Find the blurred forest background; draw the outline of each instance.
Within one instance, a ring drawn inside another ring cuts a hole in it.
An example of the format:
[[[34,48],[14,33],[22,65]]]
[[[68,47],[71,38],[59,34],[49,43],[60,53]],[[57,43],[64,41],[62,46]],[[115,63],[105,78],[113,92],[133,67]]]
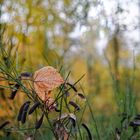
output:
[[[140,111],[139,107],[140,103],[140,73],[139,75],[140,67],[140,0],[61,0],[0,0],[1,11],[0,26],[4,29],[4,33],[2,39],[9,57],[13,59],[16,67],[19,72],[32,72],[46,65],[50,65],[58,69],[62,67],[63,75],[66,76],[71,71],[70,79],[73,83],[85,73],[85,77],[80,81],[80,84],[88,98],[94,113],[100,116],[109,116],[110,114],[114,114],[118,111],[123,112],[136,111],[134,110]],[[3,89],[0,89],[0,119],[7,115],[7,111],[3,109],[5,104],[3,101],[4,96]],[[128,106],[125,106],[123,101],[131,96],[133,101],[124,102]],[[84,118],[87,123],[91,116],[85,115]],[[132,105],[135,99],[135,106]]]

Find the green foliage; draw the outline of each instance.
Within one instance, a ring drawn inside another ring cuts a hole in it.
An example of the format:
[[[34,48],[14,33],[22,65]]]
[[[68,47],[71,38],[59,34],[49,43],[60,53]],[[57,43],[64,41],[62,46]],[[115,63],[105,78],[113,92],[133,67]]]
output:
[[[32,117],[27,118],[26,124],[20,125],[16,120],[21,105],[26,101],[30,99],[33,105],[35,102],[34,97],[26,85],[27,83],[31,86],[29,82],[22,81],[19,77],[22,72],[34,73],[35,70],[47,65],[53,66],[59,70],[64,77],[68,77],[67,82],[75,84],[69,87],[66,94],[70,94],[70,99],[64,96],[65,90],[61,87],[60,93],[56,91],[55,97],[58,101],[60,109],[59,116],[66,111],[72,114],[77,104],[81,107],[79,112],[74,112],[76,116],[76,127],[67,126],[70,132],[70,139],[79,139],[83,140],[92,138],[96,140],[129,140],[139,139],[140,135],[139,126],[140,126],[139,107],[139,94],[140,88],[139,83],[140,79],[139,72],[139,53],[135,52],[128,48],[127,44],[129,44],[128,39],[123,37],[123,33],[119,31],[118,27],[121,27],[118,22],[114,32],[107,26],[100,24],[105,22],[106,15],[102,3],[97,1],[83,0],[27,0],[5,0],[0,2],[0,124],[9,119],[12,124],[10,127],[6,126],[0,132],[0,139],[7,140],[29,138],[30,136],[41,140],[58,138],[52,128],[52,124],[60,126],[60,125],[52,123],[58,114],[56,112],[48,115],[48,112],[44,112],[47,114],[42,124],[40,129],[36,130],[34,126],[35,122],[41,118],[42,114],[41,107],[40,110],[35,111]],[[101,38],[100,33],[103,33],[107,38],[107,44],[102,53],[100,53],[100,50],[97,45]],[[82,32],[82,36],[75,39],[70,35],[76,30],[78,25],[86,27],[86,31]],[[88,16],[90,9],[93,6],[98,9],[99,15],[93,20],[89,20]],[[87,98],[85,104],[75,95],[78,95],[77,91],[73,91],[74,87]],[[9,100],[9,95],[12,93],[16,94],[14,101]],[[68,102],[71,99],[75,103],[71,102],[72,107],[69,110]],[[69,120],[67,117],[63,121],[65,126]],[[116,15],[120,12],[118,9]],[[83,78],[83,73],[86,76]],[[20,89],[16,86],[19,85]]]

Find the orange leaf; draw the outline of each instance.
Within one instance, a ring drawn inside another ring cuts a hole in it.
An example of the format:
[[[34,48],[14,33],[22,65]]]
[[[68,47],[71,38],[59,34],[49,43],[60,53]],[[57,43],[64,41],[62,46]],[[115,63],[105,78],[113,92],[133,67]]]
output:
[[[51,93],[49,92],[56,88],[60,86],[63,82],[64,84],[64,80],[63,79],[56,69],[50,66],[45,66],[47,67],[44,67],[35,72],[33,77],[34,79],[33,86],[34,84],[34,89],[37,94],[40,98],[41,99],[44,101],[46,100],[49,95],[47,94]]]

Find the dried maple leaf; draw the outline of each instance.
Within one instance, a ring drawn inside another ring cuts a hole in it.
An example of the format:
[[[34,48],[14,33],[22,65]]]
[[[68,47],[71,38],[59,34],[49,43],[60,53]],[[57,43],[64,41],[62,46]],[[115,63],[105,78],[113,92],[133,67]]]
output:
[[[47,67],[44,67],[35,72],[33,77],[34,79],[33,86],[34,84],[34,89],[37,94],[40,98],[41,100],[45,101],[49,95],[48,95],[50,92],[51,91],[59,86],[63,83],[64,83],[64,80],[63,79],[56,69],[50,66],[45,66]]]

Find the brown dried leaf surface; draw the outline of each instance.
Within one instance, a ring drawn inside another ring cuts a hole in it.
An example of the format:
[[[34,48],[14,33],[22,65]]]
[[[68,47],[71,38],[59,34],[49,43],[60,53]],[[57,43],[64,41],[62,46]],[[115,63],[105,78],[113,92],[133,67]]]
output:
[[[64,80],[63,79],[56,69],[50,66],[45,66],[47,67],[44,67],[35,72],[33,77],[34,79],[33,85],[35,90],[35,91],[40,98],[41,100],[45,101],[46,97],[47,99],[47,94],[54,89],[58,87],[63,83],[64,83]]]

